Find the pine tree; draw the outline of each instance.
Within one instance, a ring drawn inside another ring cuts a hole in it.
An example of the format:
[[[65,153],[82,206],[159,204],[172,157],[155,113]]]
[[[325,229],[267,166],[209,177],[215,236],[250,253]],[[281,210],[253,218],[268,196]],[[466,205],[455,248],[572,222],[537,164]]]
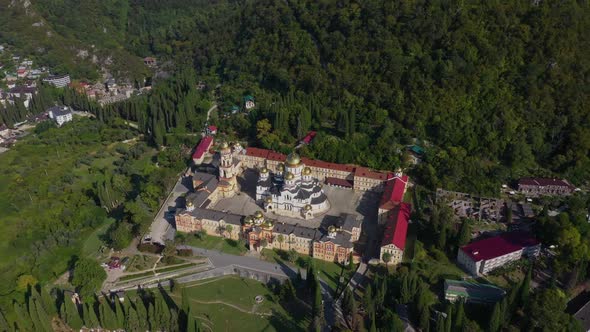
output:
[[[496,303],[491,314],[488,325],[488,329],[486,329],[490,332],[495,332],[499,331],[501,322],[501,311],[499,303]]]
[[[34,304],[36,308],[37,315],[39,319],[40,324],[44,331],[50,332],[54,331],[51,325],[51,319],[43,305],[42,301],[39,299],[34,299]]]
[[[461,225],[457,241],[457,245],[460,247],[466,245],[471,239],[471,227],[469,223],[468,219],[464,219]]]
[[[125,323],[125,327],[127,331],[140,331],[141,325],[140,327],[139,318],[137,312],[134,308],[130,307],[127,310],[126,318]]]
[[[117,299],[115,299],[114,302],[115,310],[115,314],[118,328],[122,328],[125,324],[125,319],[126,315],[121,302]]]
[[[118,328],[117,324],[117,320],[116,316],[108,302],[111,302],[107,299],[106,299],[100,303],[99,307],[101,323],[102,327],[103,327],[107,329],[114,329]]]
[[[355,266],[353,258],[353,254],[352,251],[349,255],[348,262],[348,269],[349,271],[353,271],[355,267]]]
[[[439,250],[445,251],[446,247],[447,233],[447,229],[446,225],[443,224],[437,241],[437,246]]]
[[[38,314],[37,309],[38,309],[35,303],[36,301],[31,297],[30,296],[28,303],[28,310],[29,316],[35,331],[44,331],[44,328],[40,318]]]

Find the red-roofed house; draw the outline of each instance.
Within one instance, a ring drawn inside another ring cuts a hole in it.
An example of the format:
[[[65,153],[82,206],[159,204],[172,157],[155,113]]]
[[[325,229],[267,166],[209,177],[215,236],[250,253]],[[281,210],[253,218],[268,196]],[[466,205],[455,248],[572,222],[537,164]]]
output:
[[[457,261],[461,265],[470,273],[475,276],[487,273],[510,262],[518,260],[524,257],[533,257],[537,256],[540,250],[540,242],[528,234],[523,232],[513,232],[473,242],[460,248],[458,252]]]
[[[217,133],[217,129],[219,129],[214,125],[209,125],[206,130],[208,136],[209,135],[215,135]]]
[[[378,220],[379,224],[383,224],[387,219],[389,212],[403,201],[403,198],[407,188],[408,176],[399,174],[401,176],[396,176],[391,179],[387,180],[385,184],[383,194],[382,194],[378,209]]]
[[[192,156],[193,161],[197,165],[202,163],[207,152],[211,147],[214,141],[213,137],[211,136],[204,136],[199,143],[195,148],[195,150]]]
[[[574,190],[576,188],[567,181],[562,179],[542,178],[521,178],[518,183],[518,191],[525,194],[530,196],[549,195],[562,195],[560,196],[570,195]]]
[[[300,141],[301,144],[305,144],[308,145],[312,142],[315,137],[317,133],[316,131],[309,131],[306,136]]]
[[[408,226],[411,210],[411,205],[407,203],[400,203],[389,216],[386,223],[380,250],[380,259],[385,262],[383,258],[386,253],[390,255],[390,259],[387,263],[399,264],[402,260],[405,247]]]

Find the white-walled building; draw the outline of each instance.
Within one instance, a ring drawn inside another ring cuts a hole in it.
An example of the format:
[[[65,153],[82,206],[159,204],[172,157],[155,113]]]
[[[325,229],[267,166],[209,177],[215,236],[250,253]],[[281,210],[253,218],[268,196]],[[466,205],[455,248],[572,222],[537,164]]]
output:
[[[54,106],[48,109],[49,117],[54,120],[57,124],[58,126],[62,126],[64,123],[72,121],[73,117],[71,108],[70,108],[66,106]]]
[[[260,169],[260,174],[256,189],[256,200],[261,203],[267,212],[272,211],[278,214],[309,219],[325,212],[329,209],[330,205],[326,195],[324,193],[319,180],[311,176],[311,169],[303,164],[299,155],[295,153],[291,153],[286,159],[284,164],[277,165],[276,171],[271,174],[270,170],[265,167]]]
[[[71,83],[70,76],[67,74],[63,75],[59,75],[51,76],[43,79],[43,82],[47,83],[54,86],[58,88],[62,88],[66,86]]]
[[[487,273],[510,262],[518,260],[524,257],[534,257],[538,255],[540,250],[540,242],[528,234],[521,232],[513,232],[473,242],[459,249],[457,259],[458,263],[466,269],[471,275],[478,276]]]

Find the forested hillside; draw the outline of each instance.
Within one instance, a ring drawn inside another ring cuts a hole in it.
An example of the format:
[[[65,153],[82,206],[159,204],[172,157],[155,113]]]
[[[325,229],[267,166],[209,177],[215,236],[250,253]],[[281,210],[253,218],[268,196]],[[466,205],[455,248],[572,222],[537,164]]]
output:
[[[379,168],[392,168],[401,161],[385,157],[414,137],[432,143],[426,162],[419,169],[420,175],[431,185],[493,194],[499,182],[531,173],[541,175],[562,174],[583,185],[589,176],[590,122],[588,111],[588,38],[585,32],[590,30],[588,3],[572,1],[500,2],[493,1],[475,5],[453,1],[407,1],[395,2],[373,1],[280,1],[206,2],[140,1],[131,3],[128,46],[138,53],[152,53],[186,62],[191,60],[202,75],[216,75],[236,88],[249,89],[269,98],[262,103],[260,117],[286,117],[286,126],[272,128],[273,134],[295,140],[298,115],[314,102],[311,127],[329,133],[309,153],[321,158],[355,162]],[[294,89],[298,92],[292,103],[278,110],[269,107],[277,94],[287,94]]]
[[[416,171],[429,187],[442,186],[494,195],[500,182],[526,175],[565,176],[578,186],[586,184],[590,170],[590,121],[588,113],[589,83],[588,34],[590,30],[589,5],[583,1],[488,2],[473,4],[457,1],[288,1],[119,0],[101,1],[37,0],[28,8],[13,12],[11,20],[3,20],[0,37],[34,50],[40,34],[29,31],[33,8],[54,32],[54,38],[63,38],[111,52],[133,53],[137,56],[155,55],[162,61],[195,66],[198,75],[211,83],[222,82],[224,103],[239,103],[244,92],[257,96],[258,111],[248,122],[220,121],[223,128],[257,136],[255,125],[258,120],[268,117],[272,125],[268,137],[257,139],[259,145],[277,149],[286,149],[285,142],[294,142],[306,128],[319,129],[321,134],[306,154],[317,158],[358,163],[377,168],[392,169],[403,163],[399,151],[415,138],[427,148],[426,161]],[[51,41],[43,58],[60,66],[73,67],[71,54],[67,55]],[[83,77],[85,62],[76,59],[76,66]],[[11,29],[15,16],[22,29]]]

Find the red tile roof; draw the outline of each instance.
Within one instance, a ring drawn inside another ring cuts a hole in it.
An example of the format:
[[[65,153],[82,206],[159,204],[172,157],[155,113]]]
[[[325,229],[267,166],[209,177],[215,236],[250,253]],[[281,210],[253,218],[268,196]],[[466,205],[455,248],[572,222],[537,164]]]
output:
[[[252,147],[248,147],[247,149],[246,147],[246,154],[247,156],[264,158],[266,159],[267,158],[269,153],[270,153],[270,150],[257,148]]]
[[[382,242],[380,246],[385,246],[390,244],[394,245],[401,250],[404,250],[406,242],[406,238],[411,209],[411,204],[405,203],[402,202],[390,215],[387,221],[385,228]]]
[[[302,162],[307,166],[313,167],[330,169],[335,170],[347,172],[354,172],[355,167],[351,165],[340,164],[334,163],[318,160],[311,159],[303,157]]]
[[[475,262],[492,259],[498,257],[520,250],[527,247],[538,245],[540,242],[529,234],[522,232],[513,232],[473,242],[460,248],[460,249]]]
[[[281,153],[273,151],[269,151],[267,159],[273,161],[281,161],[281,162],[285,161],[287,156]]]
[[[380,203],[380,208],[386,208],[387,205],[391,206],[396,204],[389,204],[392,203],[397,203],[402,202],[408,180],[408,176],[404,175],[401,177],[396,177],[392,180],[388,180],[385,185],[383,194],[382,195]]]
[[[317,133],[316,131],[310,131],[302,140],[303,143],[306,144],[310,144],[311,142],[315,137]]]
[[[520,185],[545,186],[563,186],[573,188],[573,187],[570,183],[565,180],[561,179],[543,178],[521,178],[518,183],[520,187]]]
[[[198,159],[202,158],[205,153],[213,143],[213,137],[211,136],[204,136],[206,137],[202,138],[198,145],[195,147],[195,151],[192,156],[193,159]]]
[[[351,188],[353,187],[353,183],[345,179],[336,178],[332,177],[326,177],[325,182],[329,185],[333,185],[347,188]]]
[[[387,179],[387,173],[379,172],[371,170],[368,168],[359,166],[358,168],[357,166],[354,172],[354,176],[370,178],[384,181],[385,180]]]
[[[214,125],[210,125],[209,127],[208,125],[208,130],[211,132],[215,132],[217,131],[217,127]]]

